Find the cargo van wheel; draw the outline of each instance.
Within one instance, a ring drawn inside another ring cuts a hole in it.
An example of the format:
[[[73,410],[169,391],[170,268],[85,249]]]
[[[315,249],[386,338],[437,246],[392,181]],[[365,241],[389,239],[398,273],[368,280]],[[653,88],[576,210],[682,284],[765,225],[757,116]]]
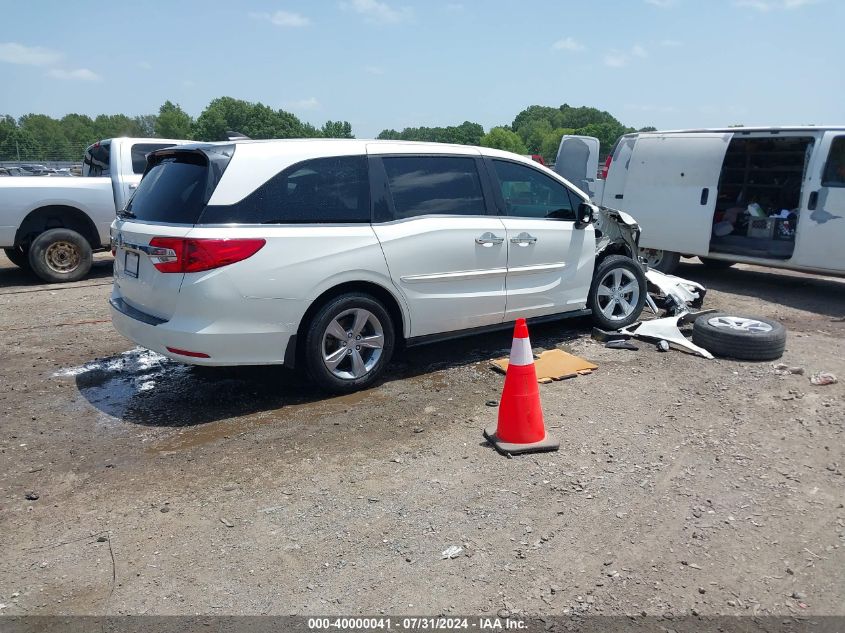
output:
[[[714,259],[702,257],[697,258],[708,268],[713,270],[726,269],[732,267],[736,262]]]
[[[640,255],[646,262],[650,268],[666,274],[672,274],[676,269],[679,263],[680,257],[680,253],[658,249],[640,248]]]
[[[35,274],[47,282],[67,282],[76,281],[86,276],[90,270],[93,258],[91,246],[83,236],[73,230],[62,228],[58,228],[45,231],[36,237],[30,245],[28,257],[30,266]]]
[[[28,250],[21,246],[17,246],[12,248],[4,248],[4,253],[11,262],[18,267],[24,269],[29,269]]]

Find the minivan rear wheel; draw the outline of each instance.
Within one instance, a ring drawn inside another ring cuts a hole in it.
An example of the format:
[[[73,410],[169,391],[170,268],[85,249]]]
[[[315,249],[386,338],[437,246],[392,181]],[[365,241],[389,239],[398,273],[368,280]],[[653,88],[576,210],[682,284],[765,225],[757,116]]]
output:
[[[388,312],[378,300],[367,294],[350,293],[333,298],[317,310],[307,330],[304,346],[304,359],[309,376],[322,389],[337,393],[348,393],[368,387],[381,375],[392,357],[395,339],[394,327]]]

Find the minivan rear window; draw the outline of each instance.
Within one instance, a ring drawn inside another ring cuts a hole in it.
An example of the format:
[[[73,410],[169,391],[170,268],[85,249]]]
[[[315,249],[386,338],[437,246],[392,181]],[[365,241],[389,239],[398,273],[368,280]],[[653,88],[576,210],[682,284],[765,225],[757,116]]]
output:
[[[184,152],[158,158],[145,174],[127,207],[127,217],[144,221],[180,224],[196,224],[205,205],[209,171],[207,158],[198,152]]]

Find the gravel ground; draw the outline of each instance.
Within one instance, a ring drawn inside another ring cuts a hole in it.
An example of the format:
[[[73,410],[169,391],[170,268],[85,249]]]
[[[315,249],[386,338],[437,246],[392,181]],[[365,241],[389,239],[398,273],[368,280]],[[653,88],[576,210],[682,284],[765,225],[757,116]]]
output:
[[[845,281],[748,267],[715,273],[689,262],[679,272],[710,287],[705,306],[776,318],[790,329],[784,363],[805,373],[781,375],[768,363],[712,361],[642,343],[639,351],[609,350],[589,338],[589,321],[565,321],[531,329],[535,351],[561,347],[600,365],[594,374],[540,387],[548,431],[561,440],[560,452],[504,459],[483,442],[481,428],[495,421],[496,409],[484,403],[499,396],[503,380],[487,363],[508,351],[511,334],[486,335],[402,353],[388,380],[369,392],[325,398],[292,373],[272,368],[205,370],[178,365],[132,347],[107,322],[111,261],[100,256],[90,279],[70,285],[41,285],[0,257],[0,613],[5,614],[564,614],[845,614],[844,383],[815,388],[807,376],[823,369],[845,379]],[[441,553],[452,545],[463,548],[456,558],[442,560]]]

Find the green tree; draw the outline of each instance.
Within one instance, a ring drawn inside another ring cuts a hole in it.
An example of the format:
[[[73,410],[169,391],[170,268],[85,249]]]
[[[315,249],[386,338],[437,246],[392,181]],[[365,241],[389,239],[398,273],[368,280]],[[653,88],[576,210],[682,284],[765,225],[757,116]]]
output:
[[[191,139],[192,130],[194,122],[190,116],[179,105],[167,100],[160,108],[154,124],[154,135],[161,138],[180,139]]]
[[[254,103],[227,97],[223,97],[212,100],[194,123],[193,137],[200,140],[213,141],[226,140],[228,131],[236,131],[255,139],[317,137],[322,134],[315,127],[299,120],[294,114],[281,110],[275,110],[261,103]]]
[[[15,127],[6,137],[0,145],[0,160],[14,161],[19,160],[23,161],[28,160],[42,160],[44,152],[34,135],[28,131],[20,127]]]
[[[328,120],[323,126],[321,130],[321,136],[328,138],[354,138],[352,131],[351,124],[346,121],[334,121]]]
[[[378,135],[379,139],[435,142],[474,145],[479,145],[484,132],[483,125],[467,121],[458,126],[405,128],[401,132],[391,129],[385,129]]]
[[[528,151],[521,137],[517,134],[504,127],[494,127],[485,135],[480,140],[481,146],[499,149],[520,154],[526,154]]]

